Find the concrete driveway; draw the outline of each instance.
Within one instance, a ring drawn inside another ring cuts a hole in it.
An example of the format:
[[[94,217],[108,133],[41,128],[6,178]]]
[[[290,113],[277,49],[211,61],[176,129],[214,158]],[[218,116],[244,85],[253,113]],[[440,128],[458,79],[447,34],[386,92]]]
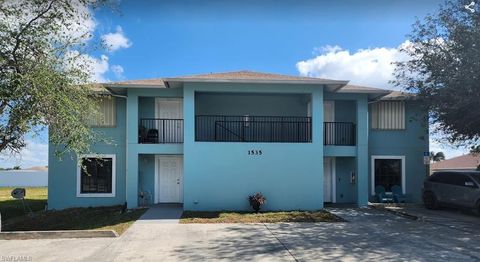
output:
[[[350,221],[345,223],[294,223],[272,224],[198,224],[180,225],[170,214],[167,222],[153,217],[137,221],[124,235],[116,239],[78,239],[44,240],[0,241],[0,261],[6,257],[28,256],[33,261],[79,260],[84,261],[120,261],[131,260],[135,261],[222,260],[308,261],[319,260],[361,261],[366,260],[408,261],[480,261],[480,229],[477,224],[472,224],[470,228],[455,228],[442,224],[406,219],[384,211],[367,208],[365,209],[331,209],[329,210]]]

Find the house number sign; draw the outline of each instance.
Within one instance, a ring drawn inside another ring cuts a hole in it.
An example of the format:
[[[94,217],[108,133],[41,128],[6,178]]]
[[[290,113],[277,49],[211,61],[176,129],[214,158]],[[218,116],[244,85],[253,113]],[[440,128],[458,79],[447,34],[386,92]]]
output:
[[[255,155],[259,156],[263,154],[262,150],[252,149],[254,150],[248,150],[248,155]]]

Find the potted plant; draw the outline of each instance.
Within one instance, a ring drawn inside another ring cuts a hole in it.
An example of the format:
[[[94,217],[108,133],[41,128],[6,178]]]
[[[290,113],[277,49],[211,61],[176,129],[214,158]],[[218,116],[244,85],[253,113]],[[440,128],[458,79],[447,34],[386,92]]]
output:
[[[256,213],[258,213],[262,205],[263,205],[266,203],[266,199],[263,195],[263,194],[259,192],[257,193],[248,197],[248,198],[250,205]]]

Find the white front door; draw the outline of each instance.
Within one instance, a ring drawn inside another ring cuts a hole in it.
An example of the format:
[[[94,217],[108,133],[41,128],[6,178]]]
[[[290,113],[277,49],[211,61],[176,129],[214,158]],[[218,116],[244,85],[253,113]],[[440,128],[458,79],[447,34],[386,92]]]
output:
[[[159,183],[156,186],[156,203],[183,203],[183,156],[173,155],[175,156],[157,156],[156,158],[157,172],[156,176],[159,178],[155,180]]]
[[[328,158],[324,158],[324,202],[335,202],[334,193],[334,188],[335,184],[334,178],[335,180],[334,173],[334,162],[333,158],[326,157]]]

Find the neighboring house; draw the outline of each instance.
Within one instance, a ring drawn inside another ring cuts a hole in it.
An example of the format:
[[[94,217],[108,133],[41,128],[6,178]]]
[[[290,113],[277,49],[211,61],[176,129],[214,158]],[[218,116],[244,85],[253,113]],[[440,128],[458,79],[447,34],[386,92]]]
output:
[[[413,201],[420,201],[421,186],[427,170],[423,163],[423,152],[429,152],[428,123],[427,116],[413,96],[381,89],[350,85],[345,81],[262,73],[246,71],[131,81],[103,84],[110,95],[100,102],[105,119],[95,124],[96,128],[115,141],[110,144],[96,144],[92,146],[93,154],[57,159],[51,149],[49,157],[49,208],[58,209],[77,206],[101,206],[127,203],[130,209],[145,203],[183,203],[185,210],[249,210],[247,196],[260,191],[267,197],[266,210],[315,210],[323,208],[325,202],[350,203],[366,206],[377,185],[384,185],[388,191],[392,185],[400,185]],[[77,160],[85,160],[88,174],[79,167]]]
[[[445,160],[433,163],[430,168],[431,172],[440,171],[476,171],[478,166],[480,165],[480,155],[474,154],[467,154],[464,155]]]

